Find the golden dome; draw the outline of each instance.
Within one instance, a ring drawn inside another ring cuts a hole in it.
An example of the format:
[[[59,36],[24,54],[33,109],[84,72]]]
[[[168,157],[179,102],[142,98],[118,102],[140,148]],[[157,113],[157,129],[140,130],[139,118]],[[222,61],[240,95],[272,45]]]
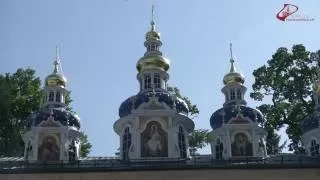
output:
[[[151,30],[146,33],[145,37],[147,41],[150,40],[160,40],[160,33],[156,32],[155,29],[155,23],[152,19],[151,24]]]
[[[224,76],[223,81],[224,84],[237,83],[243,84],[245,80],[243,75],[240,73],[236,72],[236,70],[234,66],[234,60],[232,59],[230,60],[231,64],[231,68],[229,73]]]
[[[47,76],[45,80],[45,86],[59,86],[66,87],[67,80],[64,76],[62,72],[61,74],[62,70],[60,65],[59,50],[57,46],[56,53],[56,60],[54,62],[54,68],[53,73]]]
[[[146,40],[160,40],[160,33],[159,33],[155,31],[150,31],[146,33]]]
[[[151,54],[146,56],[145,56],[141,58],[140,59],[137,63],[136,67],[139,72],[143,69],[154,69],[152,68],[160,69],[166,71],[168,70],[170,66],[170,60],[160,55],[155,54]]]
[[[232,72],[228,73],[228,74],[224,76],[223,81],[224,84],[237,83],[243,84],[245,80],[243,76],[239,73],[235,72]]]
[[[147,32],[145,36],[146,40],[144,44],[147,49],[147,51],[143,57],[138,60],[136,67],[139,72],[142,70],[147,69],[159,69],[163,71],[167,71],[168,70],[170,66],[170,62],[167,58],[163,57],[161,51],[158,49],[161,47],[162,43],[160,40],[160,33],[155,30],[155,23],[153,19],[153,14],[152,16],[151,27],[150,31]],[[153,8],[152,10],[152,15],[153,13]],[[152,48],[149,47],[154,47]]]
[[[66,87],[67,79],[62,75],[57,73],[54,73],[50,74],[50,75],[46,77],[45,81],[45,85],[48,86],[59,86]]]

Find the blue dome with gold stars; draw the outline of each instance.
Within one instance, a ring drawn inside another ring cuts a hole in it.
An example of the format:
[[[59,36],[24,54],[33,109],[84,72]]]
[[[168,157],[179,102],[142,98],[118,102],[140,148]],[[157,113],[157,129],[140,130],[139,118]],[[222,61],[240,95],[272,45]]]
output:
[[[222,108],[218,110],[213,113],[210,119],[210,124],[213,130],[222,127],[222,124],[228,124],[232,123],[230,119],[236,119],[240,113],[245,119],[241,119],[238,120],[233,123],[237,123],[242,124],[249,123],[251,122],[246,120],[246,119],[250,119],[253,123],[258,123],[262,124],[264,123],[264,119],[262,114],[259,110],[242,105],[236,106],[237,105],[233,105],[231,106],[227,106]]]
[[[131,111],[139,108],[142,104],[147,103],[151,100],[152,96],[157,98],[159,103],[164,103],[169,107],[172,109],[175,109],[177,113],[181,113],[185,115],[188,115],[189,110],[187,105],[185,101],[181,99],[166,91],[157,91],[155,92],[150,91],[146,92],[142,92],[125,100],[120,106],[119,111],[119,115],[120,117],[124,117],[129,115],[133,112]]]
[[[27,129],[30,129],[37,126],[44,121],[47,121],[51,116],[54,121],[58,121],[64,126],[68,126],[77,128],[79,131],[80,127],[80,118],[74,113],[65,109],[64,107],[60,107],[48,108],[44,107],[35,112],[34,112],[27,117]]]

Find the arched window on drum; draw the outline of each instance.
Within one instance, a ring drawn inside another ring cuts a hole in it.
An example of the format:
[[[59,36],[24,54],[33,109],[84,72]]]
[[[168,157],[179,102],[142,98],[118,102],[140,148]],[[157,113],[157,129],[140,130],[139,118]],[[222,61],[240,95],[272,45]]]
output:
[[[129,149],[130,149],[132,139],[131,141],[131,135],[129,127],[126,127],[123,135],[122,142],[123,143],[122,146],[122,159],[124,160],[128,160]]]
[[[183,130],[184,129],[180,126],[179,125],[178,140],[179,148],[180,152],[180,156],[181,158],[185,158],[187,157],[187,153],[186,146],[185,138]]]
[[[319,151],[320,147],[319,149],[319,144],[316,143],[318,142],[314,139],[312,139],[310,149],[310,155],[313,156],[318,156],[319,155]]]
[[[215,149],[215,155],[217,160],[219,160],[223,159],[223,144],[220,139],[217,139]]]
[[[56,102],[60,102],[61,100],[61,96],[60,92],[57,92],[56,95]]]
[[[54,100],[54,93],[55,92],[51,91],[49,93],[49,102],[53,102]]]

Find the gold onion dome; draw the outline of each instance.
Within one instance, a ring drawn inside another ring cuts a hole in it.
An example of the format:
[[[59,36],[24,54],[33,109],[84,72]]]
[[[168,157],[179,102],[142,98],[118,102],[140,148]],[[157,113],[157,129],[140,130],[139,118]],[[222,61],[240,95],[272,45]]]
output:
[[[167,71],[169,69],[170,65],[170,61],[166,58],[161,55],[155,55],[157,54],[152,55],[149,55],[141,57],[137,63],[137,69],[139,72],[143,69],[152,69],[154,68],[159,69],[165,71]]]
[[[224,84],[237,83],[243,84],[245,80],[243,75],[240,73],[236,72],[236,70],[234,66],[234,61],[235,60],[231,59],[231,68],[229,73],[224,76],[223,81]]]
[[[142,58],[141,57],[137,63],[136,67],[139,72],[144,69],[159,69],[163,71],[167,71],[169,69],[170,65],[170,61],[162,55],[162,52],[158,49],[161,47],[162,43],[160,39],[160,33],[155,30],[155,23],[152,16],[151,26],[151,30],[147,32],[145,36],[146,40],[144,44],[147,49],[147,51]],[[152,9],[152,13],[153,15],[153,11]]]
[[[237,72],[235,67],[234,64],[235,61],[234,61],[232,53],[232,45],[230,42],[230,61],[231,65],[230,72],[224,76],[223,81],[224,84],[227,85],[225,84],[236,83],[243,84],[245,80],[243,75],[241,73]]]
[[[63,75],[55,73],[51,73],[53,74],[48,75],[45,80],[45,85],[48,86],[61,86],[65,87],[67,82],[67,80]]]
[[[63,74],[61,73],[59,69],[61,69],[59,55],[59,50],[57,46],[56,53],[56,60],[54,62],[54,70],[52,74],[48,75],[45,79],[45,85],[48,86],[59,86],[66,87],[67,81],[67,80]]]
[[[151,23],[151,30],[147,32],[145,36],[146,40],[146,41],[150,41],[154,40],[156,41],[160,41],[160,33],[155,31],[155,24],[153,20]]]

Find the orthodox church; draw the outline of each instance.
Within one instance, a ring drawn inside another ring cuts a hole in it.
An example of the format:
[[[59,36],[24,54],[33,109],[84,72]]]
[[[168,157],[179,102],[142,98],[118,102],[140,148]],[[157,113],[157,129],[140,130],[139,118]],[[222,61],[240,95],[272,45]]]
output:
[[[80,119],[76,114],[68,110],[66,104],[66,98],[68,94],[68,90],[66,89],[67,79],[63,76],[60,64],[59,52],[57,47],[56,56],[53,73],[47,76],[45,80],[45,85],[43,89],[43,106],[37,111],[32,113],[27,119],[27,132],[22,136],[25,143],[25,159],[29,161],[61,161],[59,160],[70,161],[76,160],[79,158],[80,136]]]
[[[246,87],[244,85],[244,78],[242,74],[236,71],[234,64],[234,60],[232,56],[232,45],[230,45],[231,57],[230,61],[231,65],[230,72],[224,76],[223,80],[224,86],[221,90],[225,96],[225,101],[222,108],[214,112],[210,119],[210,124],[213,130],[212,132],[213,136],[211,144],[213,159],[226,159],[238,157],[258,157],[263,158],[267,157],[266,150],[266,145],[265,141],[267,134],[266,130],[263,128],[265,120],[261,112],[257,109],[249,107],[244,99],[244,95],[246,91]]]
[[[150,30],[145,35],[144,45],[147,51],[137,62],[137,79],[140,86],[137,94],[126,99],[119,107],[119,118],[115,122],[113,128],[120,138],[120,160],[130,161],[186,159],[193,159],[189,152],[189,134],[195,129],[195,124],[189,116],[189,111],[186,102],[168,90],[170,61],[163,54],[160,49],[162,44],[159,31],[157,33],[155,22],[152,17]],[[29,162],[41,162],[58,161],[71,162],[82,159],[79,157],[80,143],[80,119],[76,114],[68,110],[66,105],[67,89],[67,81],[62,71],[58,49],[54,64],[54,71],[46,77],[43,92],[44,101],[42,107],[27,118],[27,131],[23,136],[25,147],[24,159]],[[265,120],[262,113],[258,109],[248,106],[244,97],[246,92],[245,79],[243,75],[236,70],[232,53],[232,47],[230,46],[231,53],[230,62],[230,71],[224,77],[222,90],[225,100],[222,107],[214,112],[208,122],[212,126],[211,139],[211,154],[209,160],[252,159],[264,159],[268,158],[266,150],[266,139],[267,133],[264,127]],[[314,88],[315,112],[308,117],[302,124],[304,134],[302,140],[309,156],[319,156],[320,130],[320,80],[317,80]]]

